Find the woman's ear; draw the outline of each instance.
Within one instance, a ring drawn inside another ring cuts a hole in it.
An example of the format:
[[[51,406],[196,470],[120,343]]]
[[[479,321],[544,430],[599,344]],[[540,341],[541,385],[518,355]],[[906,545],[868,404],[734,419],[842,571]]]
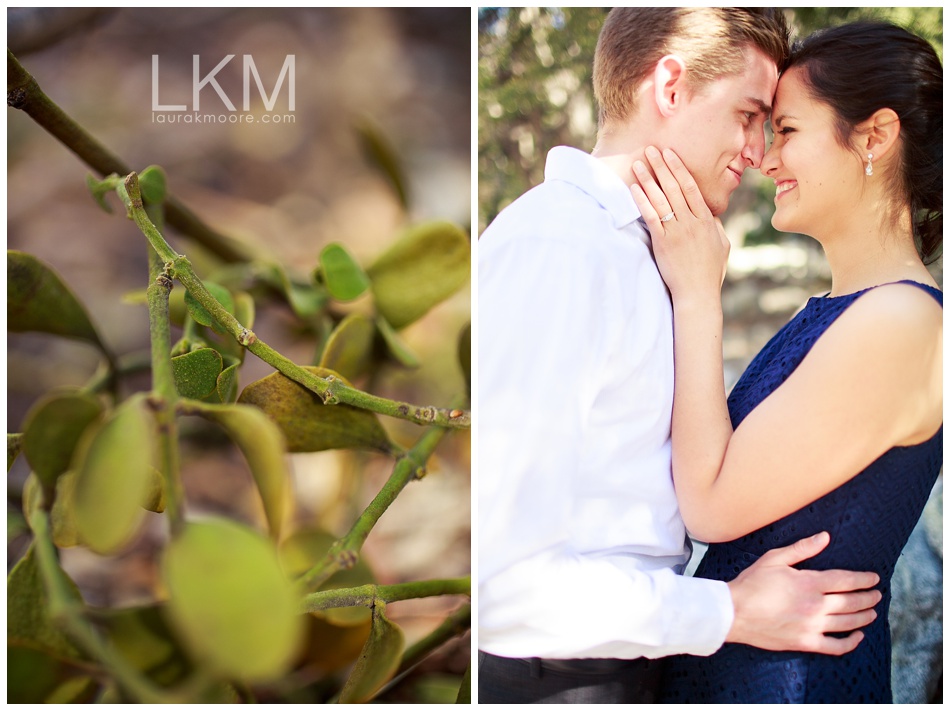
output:
[[[859,138],[859,147],[863,152],[872,154],[874,161],[885,158],[896,145],[900,134],[900,120],[896,112],[889,108],[881,108],[856,127]]]
[[[659,60],[654,71],[654,86],[655,100],[660,114],[665,117],[671,116],[683,102],[686,85],[686,67],[682,59],[676,55],[666,55]]]

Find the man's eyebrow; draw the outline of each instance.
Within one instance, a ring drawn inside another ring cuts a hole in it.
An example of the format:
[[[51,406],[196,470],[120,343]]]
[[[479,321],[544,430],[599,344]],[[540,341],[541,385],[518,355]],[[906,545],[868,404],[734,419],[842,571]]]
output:
[[[772,108],[770,104],[764,102],[760,99],[755,97],[746,97],[745,100],[750,103],[756,106],[758,112],[763,114],[767,116],[771,112]]]

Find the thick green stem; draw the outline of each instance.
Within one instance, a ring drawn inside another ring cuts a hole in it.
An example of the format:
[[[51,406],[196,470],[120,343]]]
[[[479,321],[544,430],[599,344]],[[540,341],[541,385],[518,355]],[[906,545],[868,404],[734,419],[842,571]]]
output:
[[[109,670],[110,674],[122,688],[139,702],[148,703],[168,703],[172,699],[144,677],[99,636],[93,627],[83,615],[83,606],[77,602],[61,571],[51,536],[49,513],[39,508],[31,515],[30,522],[35,538],[37,560],[49,602],[49,612],[52,619],[62,626],[71,639],[93,658],[98,660]]]
[[[44,93],[35,80],[20,64],[8,49],[8,105],[24,111],[38,124],[74,153],[85,163],[103,177],[113,173],[126,176],[132,169],[107,149],[87,132]],[[206,248],[226,262],[248,261],[252,256],[246,247],[207,226],[176,198],[168,196],[165,201],[166,218],[170,225]]]
[[[458,429],[470,428],[471,412],[456,408],[421,407],[372,395],[347,385],[342,379],[332,377],[322,378],[297,365],[257,338],[253,331],[245,327],[215,299],[195,273],[189,260],[172,249],[144,211],[137,175],[131,172],[124,181],[130,215],[158,254],[165,262],[166,272],[179,280],[191,294],[239,344],[286,376],[319,395],[326,404],[345,404],[425,425],[429,424]]]
[[[346,607],[372,607],[380,602],[387,603],[419,598],[448,595],[470,595],[470,576],[461,578],[419,581],[388,585],[366,585],[353,588],[345,588],[321,591],[307,595],[303,601],[301,611],[307,612]]]
[[[151,265],[150,276],[157,273],[147,290],[147,294],[152,350],[152,362],[153,392],[156,397],[153,402],[159,429],[159,444],[162,474],[164,478],[166,506],[173,533],[179,531],[183,523],[183,511],[184,493],[180,475],[180,460],[176,414],[178,395],[171,360],[171,339],[169,315],[169,296],[172,286],[171,280],[157,268],[156,262]]]
[[[363,544],[378,521],[406,486],[412,481],[425,475],[425,463],[447,431],[440,427],[431,427],[408,452],[399,457],[387,482],[360,516],[346,535],[334,543],[325,557],[299,579],[298,584],[305,590],[316,589],[338,571],[353,567],[359,558]]]

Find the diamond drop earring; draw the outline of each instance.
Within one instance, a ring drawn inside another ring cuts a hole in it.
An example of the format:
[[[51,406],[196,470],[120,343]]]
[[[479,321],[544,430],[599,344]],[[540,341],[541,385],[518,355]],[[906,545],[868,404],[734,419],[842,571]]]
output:
[[[872,162],[873,154],[869,153],[868,152],[867,157],[868,161],[865,170],[866,175],[870,177],[873,175],[873,169]]]

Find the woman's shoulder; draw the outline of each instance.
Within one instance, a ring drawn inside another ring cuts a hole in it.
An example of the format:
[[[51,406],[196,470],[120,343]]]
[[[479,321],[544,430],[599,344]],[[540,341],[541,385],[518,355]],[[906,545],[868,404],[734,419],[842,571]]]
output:
[[[927,393],[928,412],[936,412],[934,394],[942,392],[942,370],[942,306],[935,297],[941,293],[934,288],[925,289],[914,283],[900,282],[873,287],[857,297],[832,325],[816,345],[816,355],[823,361],[846,361],[856,382],[873,383],[880,392],[891,390],[898,401],[905,401],[909,392]]]
[[[846,324],[884,336],[909,335],[918,334],[923,337],[939,334],[942,329],[942,293],[935,287],[916,282],[902,281],[871,288],[862,293],[847,310]]]

